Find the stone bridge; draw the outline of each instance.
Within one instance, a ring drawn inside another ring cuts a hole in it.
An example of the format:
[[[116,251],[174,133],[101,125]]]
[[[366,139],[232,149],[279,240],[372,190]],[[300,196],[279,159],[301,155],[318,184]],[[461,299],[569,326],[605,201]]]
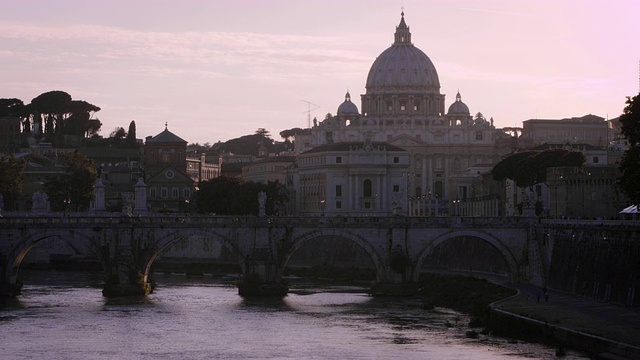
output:
[[[104,294],[108,296],[145,294],[151,291],[149,272],[155,259],[177,242],[217,241],[233,255],[242,270],[243,276],[239,288],[240,295],[286,294],[287,289],[282,284],[282,273],[290,256],[303,245],[327,237],[334,237],[355,243],[370,256],[376,272],[376,281],[372,289],[374,294],[394,293],[394,289],[409,288],[418,281],[419,271],[429,255],[439,244],[458,237],[473,237],[489,243],[499,251],[508,266],[510,281],[544,284],[549,262],[548,237],[537,218],[404,217],[263,217],[194,216],[157,216],[78,217],[0,217],[0,291],[6,295],[19,293],[20,285],[17,281],[18,270],[26,254],[43,240],[64,241],[99,258],[106,272]],[[405,269],[397,269],[399,263]]]

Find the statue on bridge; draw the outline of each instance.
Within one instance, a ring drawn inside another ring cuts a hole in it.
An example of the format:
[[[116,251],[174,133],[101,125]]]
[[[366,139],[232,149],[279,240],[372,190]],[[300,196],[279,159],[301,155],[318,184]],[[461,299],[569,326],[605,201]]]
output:
[[[41,193],[37,191],[33,194],[32,199],[32,205],[31,212],[39,213],[44,212],[48,212],[49,210],[48,195],[45,193]]]
[[[259,216],[262,217],[266,216],[266,212],[265,208],[266,198],[267,196],[265,192],[264,191],[260,191],[258,195],[259,209]]]

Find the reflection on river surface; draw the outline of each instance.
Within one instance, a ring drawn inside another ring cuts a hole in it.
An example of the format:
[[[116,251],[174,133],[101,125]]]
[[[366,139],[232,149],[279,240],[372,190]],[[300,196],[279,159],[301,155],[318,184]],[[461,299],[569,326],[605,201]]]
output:
[[[392,359],[555,359],[555,349],[535,344],[511,343],[506,340],[482,336],[478,339],[465,338],[468,317],[447,309],[423,310],[412,300],[376,299],[367,296],[364,288],[329,286],[306,287],[304,292],[291,294],[282,300],[242,300],[233,286],[211,277],[188,279],[181,275],[156,275],[158,286],[155,293],[145,298],[107,300],[101,296],[99,275],[82,273],[25,272],[23,294],[0,309],[0,344],[3,359]],[[566,359],[587,359],[570,352]]]

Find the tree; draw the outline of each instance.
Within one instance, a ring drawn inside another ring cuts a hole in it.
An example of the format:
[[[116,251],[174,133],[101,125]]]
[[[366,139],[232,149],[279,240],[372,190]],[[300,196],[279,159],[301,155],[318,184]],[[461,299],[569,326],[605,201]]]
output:
[[[288,129],[281,131],[279,134],[282,138],[286,140],[290,140],[296,136],[300,134],[310,134],[310,129],[303,129],[296,127],[297,128]]]
[[[263,138],[270,138],[271,135],[270,135],[269,131],[264,128],[258,128],[255,133],[256,134]]]
[[[260,191],[264,191],[267,195],[267,200],[265,204],[265,209],[268,214],[276,214],[281,206],[287,201],[286,193],[283,186],[278,182],[269,182],[266,184],[250,182],[245,182],[237,178],[219,177],[207,181],[201,182],[197,193],[196,204],[197,213],[214,213],[222,215],[258,215],[259,210],[258,195]]]
[[[69,112],[72,100],[71,96],[67,93],[63,91],[49,91],[38,96],[31,101],[32,108],[36,115],[40,118],[39,121],[44,121],[44,133],[51,139],[54,133],[61,133],[64,126],[64,114]]]
[[[124,139],[127,135],[127,132],[121,127],[117,127],[111,133],[109,137],[114,139],[116,140],[120,140]]]
[[[546,182],[546,177],[547,169],[552,167],[571,166],[581,166],[586,159],[582,153],[569,151],[564,149],[551,149],[540,152],[532,151],[527,151],[516,153],[505,158],[495,165],[491,172],[494,180],[501,181],[508,179],[514,180],[517,187],[530,187],[536,184]]]
[[[10,210],[16,209],[16,202],[22,193],[22,187],[24,174],[24,170],[26,163],[23,159],[18,159],[11,155],[2,154],[0,157],[0,193],[2,196],[5,209]]]
[[[22,101],[20,99],[14,98],[0,98],[0,117],[11,116],[15,116],[14,109],[17,109],[16,108],[24,105]]]
[[[91,201],[94,185],[97,179],[97,173],[92,160],[77,150],[65,159],[66,171],[63,175],[49,179],[45,184],[45,189],[50,201],[51,209],[55,211],[68,210],[82,210],[87,209]]]
[[[68,108],[68,112],[71,114],[64,120],[65,126],[63,132],[66,134],[82,137],[90,133],[89,129],[95,127],[95,122],[91,123],[92,112],[98,112],[101,108],[82,100],[72,100]]]
[[[622,190],[633,204],[637,206],[640,205],[640,175],[640,94],[633,97],[627,97],[626,104],[622,114],[619,119],[621,126],[621,132],[628,141],[629,147],[624,153],[620,163],[621,176],[619,177],[618,182]]]
[[[129,130],[126,136],[126,140],[127,144],[131,146],[135,146],[136,144],[136,126],[135,121],[132,120],[129,125]]]

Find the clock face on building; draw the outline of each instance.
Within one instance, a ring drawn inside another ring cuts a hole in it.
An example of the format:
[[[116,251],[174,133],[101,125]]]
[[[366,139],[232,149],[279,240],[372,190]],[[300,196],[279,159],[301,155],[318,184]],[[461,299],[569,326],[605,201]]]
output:
[[[171,170],[167,170],[165,173],[165,177],[168,179],[173,179],[175,175],[175,173]]]

